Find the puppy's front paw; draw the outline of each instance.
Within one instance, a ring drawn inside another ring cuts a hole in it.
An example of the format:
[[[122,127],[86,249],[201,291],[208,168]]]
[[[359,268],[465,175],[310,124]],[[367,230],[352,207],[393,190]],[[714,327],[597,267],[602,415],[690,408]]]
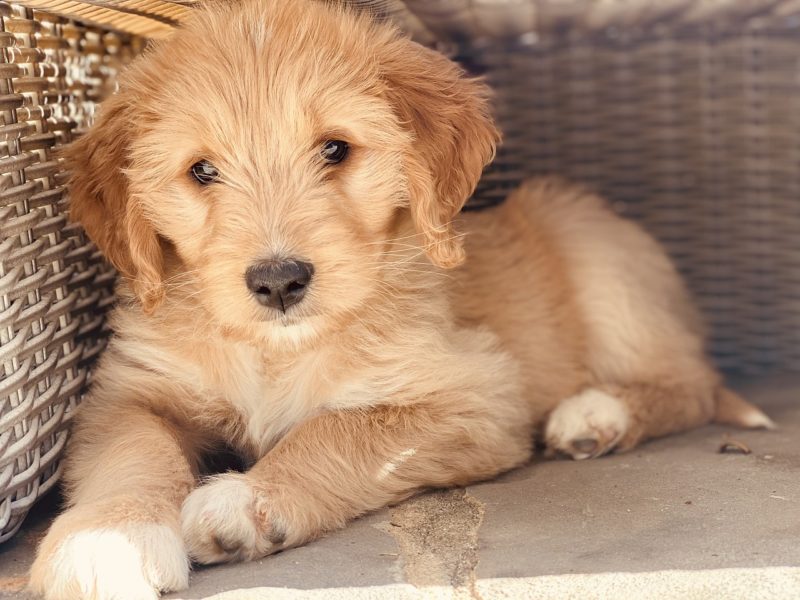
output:
[[[562,452],[576,459],[582,459],[598,457],[613,450],[628,431],[630,424],[629,410],[623,402],[615,397],[595,389],[588,389],[561,402],[551,414],[546,427],[545,438],[550,453]]]
[[[29,589],[49,600],[155,600],[161,592],[180,590],[188,587],[189,563],[181,540],[176,531],[166,525],[151,523],[126,523],[110,527],[70,530],[70,512],[57,520],[44,540],[31,570]]]
[[[212,479],[192,492],[184,502],[181,515],[181,527],[185,543],[191,558],[200,563],[208,564],[238,560],[253,560],[281,549],[284,538],[267,506],[265,499],[260,497],[250,484],[245,475],[227,474]]]

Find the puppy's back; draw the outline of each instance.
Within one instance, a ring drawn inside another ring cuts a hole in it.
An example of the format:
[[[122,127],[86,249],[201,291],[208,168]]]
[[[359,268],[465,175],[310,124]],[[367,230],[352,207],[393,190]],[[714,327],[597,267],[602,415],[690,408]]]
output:
[[[528,180],[499,207],[466,216],[468,263],[461,275],[456,309],[473,320],[487,322],[522,361],[533,391],[543,388],[563,398],[572,392],[559,380],[570,379],[578,388],[591,380],[622,381],[659,379],[677,371],[706,382],[711,377],[703,352],[703,324],[674,266],[656,240],[636,224],[615,214],[604,200],[581,187],[554,178]]]
[[[687,368],[703,361],[703,339],[705,332],[702,320],[673,264],[660,244],[639,225],[614,213],[606,201],[579,186],[568,184],[556,179],[527,181],[509,200],[517,203],[533,222],[539,223],[551,236],[567,270],[574,294],[586,327],[588,360],[601,379],[622,379],[634,377],[652,377],[677,368]],[[664,357],[674,357],[675,364],[664,365]]]

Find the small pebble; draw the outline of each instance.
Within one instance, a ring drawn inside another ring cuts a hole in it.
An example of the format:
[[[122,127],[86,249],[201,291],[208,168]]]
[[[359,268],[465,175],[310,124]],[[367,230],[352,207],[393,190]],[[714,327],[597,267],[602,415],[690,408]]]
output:
[[[719,453],[732,453],[749,454],[753,451],[744,443],[734,439],[730,438],[725,440],[721,445],[719,449]]]

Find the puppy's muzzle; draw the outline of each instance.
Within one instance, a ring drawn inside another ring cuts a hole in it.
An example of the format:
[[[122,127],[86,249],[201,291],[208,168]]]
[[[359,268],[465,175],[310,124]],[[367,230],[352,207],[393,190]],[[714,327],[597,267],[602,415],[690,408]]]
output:
[[[245,274],[246,285],[260,304],[285,312],[291,306],[301,301],[305,295],[314,271],[313,265],[299,260],[289,259],[287,260],[270,260],[257,263],[248,268]]]

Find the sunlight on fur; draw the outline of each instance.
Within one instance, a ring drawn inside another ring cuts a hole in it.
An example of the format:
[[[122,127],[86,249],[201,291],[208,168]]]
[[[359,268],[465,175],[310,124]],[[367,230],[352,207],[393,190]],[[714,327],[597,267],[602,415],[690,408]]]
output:
[[[410,448],[400,453],[390,461],[387,461],[381,468],[377,476],[377,480],[382,480],[388,477],[394,472],[405,462],[416,453],[416,449]]]

